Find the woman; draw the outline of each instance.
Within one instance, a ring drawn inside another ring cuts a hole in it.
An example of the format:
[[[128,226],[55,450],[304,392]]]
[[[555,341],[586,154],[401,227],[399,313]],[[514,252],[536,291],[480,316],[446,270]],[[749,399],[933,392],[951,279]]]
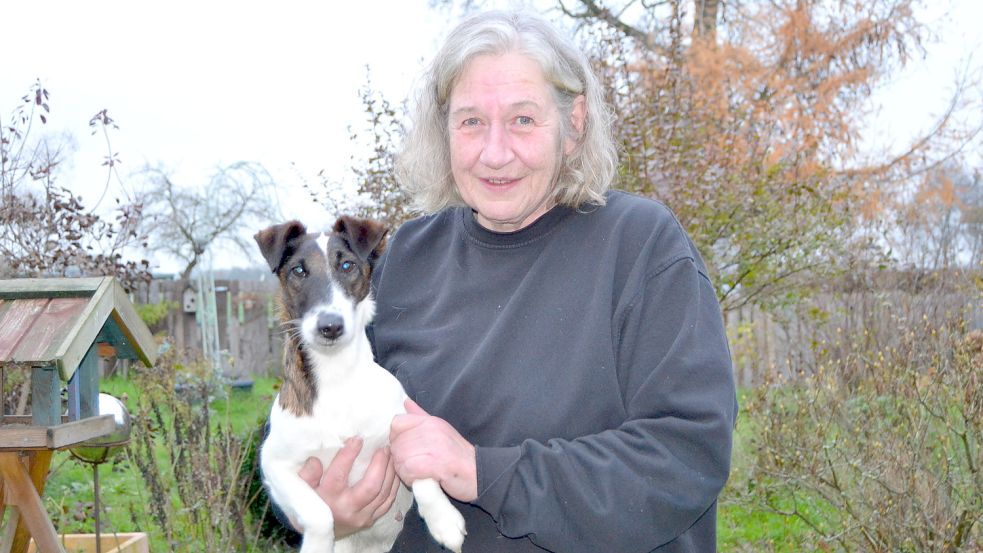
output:
[[[398,175],[427,215],[407,223],[394,234],[374,276],[377,311],[372,337],[378,362],[395,373],[416,403],[392,423],[391,452],[379,451],[363,480],[347,488],[347,472],[360,444],[354,439],[325,471],[314,461],[301,472],[333,508],[340,534],[371,522],[390,503],[393,486],[425,477],[435,477],[465,515],[468,531],[464,549],[469,552],[649,552],[706,552],[715,550],[716,499],[727,478],[736,405],[729,353],[716,297],[699,254],[673,215],[660,203],[607,189],[615,178],[616,158],[600,88],[584,55],[552,27],[534,15],[493,12],[475,16],[454,29],[428,71]],[[439,551],[415,512],[410,512],[394,552]]]

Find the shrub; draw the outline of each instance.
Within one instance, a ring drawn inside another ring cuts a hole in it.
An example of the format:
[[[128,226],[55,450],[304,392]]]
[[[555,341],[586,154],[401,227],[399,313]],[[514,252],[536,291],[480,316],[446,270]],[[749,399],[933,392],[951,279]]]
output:
[[[798,378],[761,387],[747,396],[745,424],[750,424],[752,462],[745,485],[735,493],[744,504],[800,520],[808,529],[805,546],[821,551],[930,552],[979,551],[983,544],[980,520],[983,515],[983,474],[980,456],[983,426],[983,332],[967,332],[961,315],[912,318],[896,312],[891,320],[892,335],[862,331],[816,342],[813,360],[798,367]]]
[[[227,422],[212,420],[210,397],[214,390],[205,378],[184,378],[180,393],[175,393],[176,378],[187,369],[175,361],[172,348],[152,369],[141,372],[137,379],[141,392],[134,415],[131,441],[127,451],[131,465],[139,472],[148,496],[139,498],[143,505],[131,505],[131,511],[138,527],[154,529],[155,538],[164,540],[169,550],[177,552],[208,552],[271,551],[276,550],[257,535],[258,530],[250,515],[250,504],[258,498],[249,492],[250,477],[248,467],[259,434],[251,431],[238,436]]]

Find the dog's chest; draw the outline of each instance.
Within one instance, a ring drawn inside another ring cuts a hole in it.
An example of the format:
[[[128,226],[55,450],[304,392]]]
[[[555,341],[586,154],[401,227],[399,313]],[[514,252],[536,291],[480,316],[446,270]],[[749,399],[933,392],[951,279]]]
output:
[[[384,369],[375,365],[345,379],[322,379],[319,383],[317,396],[310,415],[298,417],[281,409],[278,400],[274,403],[271,413],[271,430],[269,447],[276,447],[278,457],[288,457],[300,465],[310,456],[319,457],[325,467],[348,438],[361,437],[364,443],[357,465],[361,465],[375,450],[388,444],[391,423],[394,416],[406,412],[403,403],[406,396],[399,382]]]

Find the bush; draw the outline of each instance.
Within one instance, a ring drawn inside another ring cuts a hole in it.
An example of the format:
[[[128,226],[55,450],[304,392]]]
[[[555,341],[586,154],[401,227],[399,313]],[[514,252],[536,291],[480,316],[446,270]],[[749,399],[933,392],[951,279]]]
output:
[[[816,340],[814,355],[808,366],[798,366],[798,378],[761,387],[748,395],[743,423],[749,425],[751,463],[740,489],[732,490],[738,501],[751,508],[771,512],[797,520],[808,528],[800,548],[820,551],[931,552],[979,551],[983,544],[980,520],[983,515],[983,474],[980,455],[983,432],[983,331],[967,332],[961,315],[913,318],[897,312],[890,321],[891,335],[864,331],[829,340]]]
[[[141,505],[130,505],[136,527],[153,528],[152,537],[166,541],[167,549],[176,552],[201,552],[276,551],[274,547],[258,535],[258,528],[250,514],[251,503],[260,500],[250,489],[250,466],[259,434],[253,430],[238,435],[227,421],[214,421],[209,397],[215,392],[206,378],[182,378],[181,394],[175,393],[176,378],[184,373],[208,373],[195,362],[189,369],[175,362],[172,348],[152,369],[139,373],[137,385],[141,392],[134,415],[131,441],[127,451],[130,463],[138,470],[149,497],[140,497]]]

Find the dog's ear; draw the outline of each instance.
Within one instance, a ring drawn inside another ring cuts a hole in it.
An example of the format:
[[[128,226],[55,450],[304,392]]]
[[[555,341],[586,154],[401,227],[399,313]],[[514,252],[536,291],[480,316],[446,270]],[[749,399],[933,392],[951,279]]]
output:
[[[306,227],[297,220],[272,226],[257,233],[254,237],[264,257],[267,261],[273,273],[277,273],[283,264],[293,253],[292,240],[307,233]]]
[[[388,228],[383,224],[377,221],[346,216],[341,216],[334,225],[334,230],[346,243],[349,249],[372,266],[385,249]]]

